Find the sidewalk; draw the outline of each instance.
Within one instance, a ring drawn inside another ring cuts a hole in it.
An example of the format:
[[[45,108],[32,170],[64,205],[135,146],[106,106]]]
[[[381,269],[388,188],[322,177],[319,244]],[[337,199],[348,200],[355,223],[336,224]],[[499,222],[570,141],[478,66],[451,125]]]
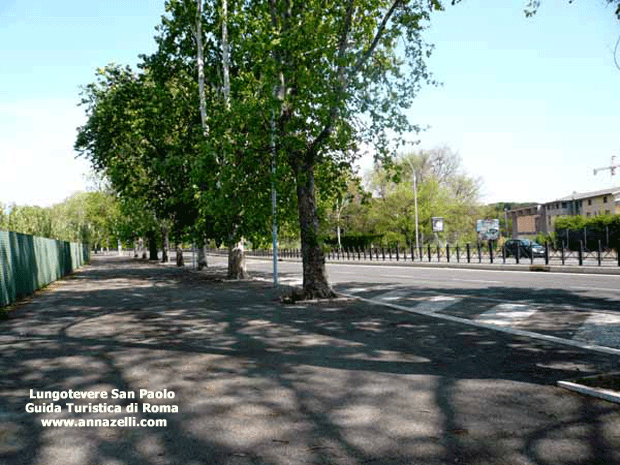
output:
[[[1,365],[0,390],[0,465],[284,464],[531,464],[620,463],[620,406],[555,388],[556,381],[618,369],[618,358],[435,318],[350,299],[284,306],[278,302],[269,283],[256,281],[232,282],[223,280],[224,270],[216,267],[200,273],[121,257],[94,257],[92,265],[36,295],[31,302],[15,310],[8,321],[0,322]],[[123,413],[68,412],[67,403],[98,404],[97,400],[60,400],[61,413],[25,413],[26,403],[51,404],[51,399],[29,399],[31,389],[37,392],[138,392],[142,389],[175,395],[173,399],[107,399],[107,404],[122,406]],[[41,419],[118,419],[129,415],[141,420],[166,420],[168,425],[150,428],[42,426]],[[153,412],[152,405],[176,406],[178,411]],[[138,413],[124,413],[130,404],[137,404]]]

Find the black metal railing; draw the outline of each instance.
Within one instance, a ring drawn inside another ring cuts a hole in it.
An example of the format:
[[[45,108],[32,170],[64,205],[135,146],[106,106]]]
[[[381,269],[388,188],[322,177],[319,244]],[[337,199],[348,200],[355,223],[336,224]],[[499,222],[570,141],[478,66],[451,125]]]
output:
[[[599,240],[599,246],[597,250],[586,249],[582,242],[577,250],[571,250],[565,247],[555,248],[549,243],[544,244],[545,253],[541,255],[532,254],[531,249],[522,249],[518,254],[508,250],[503,246],[485,243],[448,244],[444,246],[433,244],[416,247],[410,244],[406,245],[395,244],[386,246],[327,248],[323,251],[327,262],[361,261],[372,262],[413,263],[419,262],[432,263],[525,264],[567,265],[588,266],[620,266],[620,257],[617,250],[602,246]],[[285,260],[301,260],[302,256],[301,250],[297,248],[284,248],[278,250],[278,258]],[[273,257],[272,249],[257,249],[245,251],[248,257]],[[228,249],[210,249],[210,254],[227,255]]]

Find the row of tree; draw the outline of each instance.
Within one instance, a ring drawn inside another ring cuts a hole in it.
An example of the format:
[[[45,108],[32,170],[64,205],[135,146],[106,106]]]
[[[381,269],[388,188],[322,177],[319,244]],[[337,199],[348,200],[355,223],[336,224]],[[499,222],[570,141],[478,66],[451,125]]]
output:
[[[128,218],[124,216],[119,203],[111,192],[99,191],[76,193],[62,202],[49,207],[31,206],[4,205],[0,204],[0,230],[8,230],[31,235],[68,241],[89,243],[93,249],[98,249],[104,247],[116,247],[117,242],[126,238],[131,227]]]
[[[419,154],[393,161],[392,156],[405,141],[400,135],[419,131],[404,115],[423,84],[435,84],[424,63],[431,52],[421,35],[433,11],[443,8],[438,0],[418,2],[403,0],[280,0],[167,0],[165,15],[157,29],[155,53],[141,56],[136,70],[112,64],[99,70],[96,81],[85,87],[82,100],[88,120],[80,130],[74,147],[108,178],[123,204],[133,211],[134,234],[146,237],[156,254],[156,238],[160,233],[166,250],[169,236],[176,244],[191,236],[202,250],[208,239],[229,246],[229,277],[244,278],[243,241],[257,245],[269,241],[272,223],[300,237],[303,260],[303,298],[334,296],[326,277],[319,222],[335,202],[339,224],[352,179],[352,166],[364,147],[371,147],[379,167],[370,183],[381,199],[370,229],[378,231],[390,225],[398,237],[411,237],[411,188],[396,179],[419,176],[422,215],[449,216],[456,235],[463,235],[477,195],[477,181],[455,171],[449,156]],[[531,12],[538,8],[538,2],[531,2]]]
[[[244,277],[242,239],[255,243],[267,242],[271,234],[273,187],[277,193],[277,223],[290,231],[297,231],[302,243],[304,297],[325,297],[334,295],[326,278],[319,226],[321,203],[341,194],[362,143],[374,147],[378,158],[388,164],[389,154],[401,140],[390,135],[416,131],[403,114],[423,83],[432,82],[424,63],[429,51],[420,34],[432,10],[440,8],[439,2],[419,3],[396,0],[303,1],[169,0],[156,37],[157,52],[142,57],[137,70],[111,65],[100,70],[96,82],[85,87],[83,99],[88,122],[80,128],[75,148],[109,179],[118,194],[143,212],[146,221],[142,233],[153,242],[158,228],[178,242],[189,233],[202,245],[209,239],[229,245],[229,277]]]

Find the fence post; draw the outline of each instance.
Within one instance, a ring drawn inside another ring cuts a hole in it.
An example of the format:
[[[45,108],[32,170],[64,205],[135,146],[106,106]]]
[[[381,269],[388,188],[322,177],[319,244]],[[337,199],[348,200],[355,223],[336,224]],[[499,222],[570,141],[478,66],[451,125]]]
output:
[[[372,243],[369,250],[369,258],[372,262],[372,254],[373,250],[372,247]]]
[[[420,244],[419,249],[419,255],[420,261],[423,261],[423,248]]]
[[[437,254],[438,262],[440,262],[440,248],[438,243],[437,245]]]
[[[396,245],[396,261],[399,261],[399,242],[397,242]]]
[[[478,253],[479,263],[481,263],[481,243],[479,242],[477,243],[477,247]]]
[[[385,250],[383,246],[381,248],[382,256],[382,260],[385,261]]]
[[[410,244],[411,258],[412,262],[415,262],[415,252],[414,254],[415,249],[412,241]]]
[[[450,244],[446,243],[446,255],[447,261],[449,264],[450,260],[450,250],[449,245]]]
[[[466,244],[467,258],[467,263],[470,263],[471,256],[470,249],[470,244],[468,243]]]
[[[606,227],[606,249],[609,249],[609,229],[607,224]]]
[[[366,260],[366,250],[364,246],[362,246],[362,248],[364,260]]]
[[[457,242],[456,247],[456,251],[457,263],[460,263],[460,259],[459,246]]]
[[[582,266],[583,264],[583,241],[580,240],[579,243],[579,266]]]
[[[549,248],[548,241],[545,241],[545,265],[548,265],[549,263]]]
[[[531,241],[530,243],[530,261],[532,265],[534,261],[533,249],[533,245]]]
[[[515,253],[516,260],[516,264],[518,264],[520,263],[520,259],[521,247],[520,243],[517,243],[516,246],[516,255]]]
[[[429,243],[427,246],[428,257],[428,261],[431,262],[431,247]]]
[[[565,259],[564,248],[564,244],[562,240],[561,242],[561,259],[562,265],[565,265]]]
[[[493,253],[492,242],[490,239],[488,245],[489,249],[490,259],[490,263],[493,264]]]
[[[506,262],[505,245],[504,243],[502,246],[502,259],[504,265]]]
[[[598,266],[601,266],[601,256],[602,250],[601,251],[602,244],[601,246],[601,241],[599,238],[598,243]]]
[[[389,261],[393,260],[392,259],[391,247],[388,244],[388,249]]]

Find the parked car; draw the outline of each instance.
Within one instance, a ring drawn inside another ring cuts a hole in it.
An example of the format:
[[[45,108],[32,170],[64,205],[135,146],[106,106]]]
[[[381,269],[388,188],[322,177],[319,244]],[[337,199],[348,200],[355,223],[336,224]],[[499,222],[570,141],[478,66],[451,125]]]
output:
[[[536,242],[525,239],[518,239],[514,240],[508,240],[505,244],[505,251],[506,257],[515,256],[523,257],[529,258],[534,257],[545,257],[546,253],[545,248]]]

